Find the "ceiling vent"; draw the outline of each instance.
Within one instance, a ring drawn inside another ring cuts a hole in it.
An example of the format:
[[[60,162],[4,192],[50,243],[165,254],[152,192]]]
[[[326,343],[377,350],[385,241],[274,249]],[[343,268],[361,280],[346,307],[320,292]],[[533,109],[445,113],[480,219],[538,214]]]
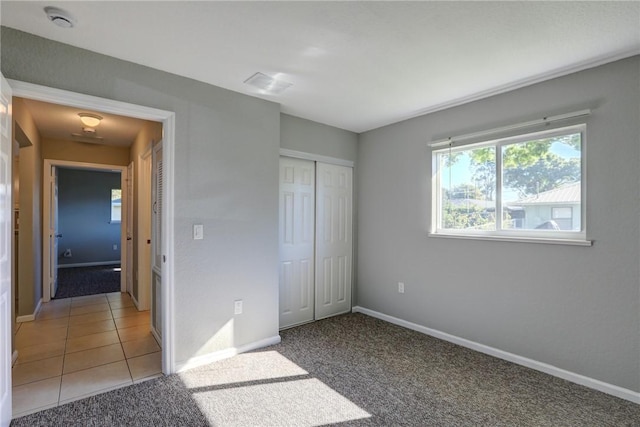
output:
[[[82,133],[72,133],[71,135],[74,141],[93,144],[104,144],[104,137],[98,136],[96,130],[92,128],[86,127],[82,129]]]
[[[65,11],[61,9],[54,7],[49,6],[44,8],[44,10],[49,20],[59,27],[66,28],[70,28],[74,27],[76,23],[76,19],[72,15]]]
[[[281,93],[286,89],[293,85],[292,84],[284,81],[278,80],[262,73],[257,72],[246,80],[245,79],[244,83],[255,87],[259,89],[265,93],[273,94],[277,94]]]

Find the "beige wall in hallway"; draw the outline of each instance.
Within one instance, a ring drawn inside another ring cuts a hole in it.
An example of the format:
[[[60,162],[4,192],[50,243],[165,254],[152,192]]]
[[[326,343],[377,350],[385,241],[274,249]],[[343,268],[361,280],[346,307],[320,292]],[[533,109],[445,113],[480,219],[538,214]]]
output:
[[[162,136],[162,124],[158,122],[152,122],[148,121],[140,131],[130,149],[130,161],[134,161],[134,181],[133,186],[134,190],[133,199],[133,228],[132,233],[134,237],[133,260],[133,282],[132,297],[139,302],[139,297],[138,293],[139,285],[140,270],[144,268],[150,269],[150,265],[140,265],[137,244],[142,237],[139,233],[139,229],[140,219],[138,214],[139,200],[142,196],[150,197],[150,188],[141,188],[143,181],[142,179],[144,172],[141,167],[141,160],[140,156],[151,146],[161,140]]]
[[[55,139],[43,138],[42,149],[42,157],[46,159],[72,161],[77,162],[94,163],[126,166],[129,162],[129,148],[84,143],[75,141]]]
[[[42,168],[41,138],[37,128],[22,99],[14,97],[13,106],[14,124],[13,128],[14,138],[20,145],[19,193],[20,225],[18,244],[18,278],[19,306],[15,308],[17,316],[32,315],[42,296],[41,278],[42,274],[41,202]]]

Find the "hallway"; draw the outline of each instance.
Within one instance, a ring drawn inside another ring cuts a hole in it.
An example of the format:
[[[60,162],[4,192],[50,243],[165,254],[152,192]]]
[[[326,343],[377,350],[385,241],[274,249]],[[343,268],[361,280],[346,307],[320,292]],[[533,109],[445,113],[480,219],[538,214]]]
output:
[[[55,300],[43,305],[35,321],[18,324],[18,329],[15,338],[18,358],[12,369],[13,417],[17,417],[113,389],[125,386],[161,375],[161,349],[150,331],[149,311],[138,312],[127,293],[115,293],[94,295]]]

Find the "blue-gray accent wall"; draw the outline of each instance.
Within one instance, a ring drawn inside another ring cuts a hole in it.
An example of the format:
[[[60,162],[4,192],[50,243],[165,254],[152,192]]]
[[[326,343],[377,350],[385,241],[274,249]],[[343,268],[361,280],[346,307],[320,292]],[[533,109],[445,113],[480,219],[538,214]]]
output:
[[[111,189],[121,189],[121,176],[119,172],[107,172],[72,169],[58,169],[58,211],[59,215],[58,232],[63,235],[58,242],[59,265],[103,263],[113,261],[119,262],[121,256],[120,245],[120,234],[121,226],[120,222],[111,223]],[[71,257],[65,257],[64,252],[70,248]],[[113,249],[116,244],[117,250]]]

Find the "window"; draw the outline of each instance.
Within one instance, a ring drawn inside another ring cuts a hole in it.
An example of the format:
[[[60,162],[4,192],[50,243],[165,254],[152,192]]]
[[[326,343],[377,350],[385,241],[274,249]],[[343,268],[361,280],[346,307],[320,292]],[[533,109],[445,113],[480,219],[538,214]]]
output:
[[[584,226],[584,174],[583,157],[586,125],[580,125],[500,139],[434,150],[432,155],[433,163],[433,190],[432,194],[433,214],[432,234],[439,235],[500,238],[585,241],[586,237]]]
[[[120,223],[122,215],[122,204],[121,189],[111,189],[111,223]]]

